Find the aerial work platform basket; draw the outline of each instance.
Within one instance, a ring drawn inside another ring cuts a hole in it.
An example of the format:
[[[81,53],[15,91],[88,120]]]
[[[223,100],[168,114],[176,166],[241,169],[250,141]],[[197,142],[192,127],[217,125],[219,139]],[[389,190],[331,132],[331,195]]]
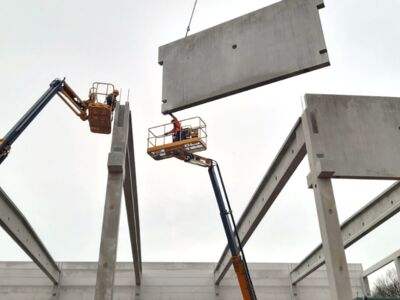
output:
[[[193,153],[206,150],[207,148],[207,138],[206,125],[200,117],[194,117],[189,119],[180,120],[181,125],[181,129],[178,134],[171,133],[174,127],[172,123],[168,123],[154,127],[148,129],[148,138],[147,153],[156,160],[160,160],[175,157],[181,157]]]
[[[116,104],[116,98],[119,93],[112,84],[99,82],[95,82],[90,90],[89,95],[88,107],[89,113],[89,125],[92,132],[97,133],[102,133],[107,134],[111,132],[112,114]]]

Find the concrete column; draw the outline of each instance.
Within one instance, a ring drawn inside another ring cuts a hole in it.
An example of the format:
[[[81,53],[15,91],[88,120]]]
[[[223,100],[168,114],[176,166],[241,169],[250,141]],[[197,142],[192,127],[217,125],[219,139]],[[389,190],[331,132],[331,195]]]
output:
[[[294,268],[295,267],[291,264],[288,264],[288,269],[289,273],[288,277],[289,281],[290,297],[291,300],[296,300],[298,298],[297,295],[297,285],[295,284],[293,284],[292,280],[291,273]]]
[[[118,238],[122,192],[123,180],[123,173],[109,173],[106,195],[106,201],[104,211],[102,232],[99,261],[97,275],[97,281],[95,293],[95,300],[109,300],[113,299],[114,276],[117,252]]]
[[[57,284],[54,284],[53,286],[51,300],[59,300],[60,298],[60,289],[61,283],[62,271],[62,263],[59,263],[57,264],[60,271],[58,279]]]
[[[310,182],[314,191],[320,229],[328,277],[330,289],[331,297],[332,300],[352,300],[352,292],[349,274],[340,227],[334,196],[331,179],[323,179],[314,177],[314,179]]]
[[[220,300],[221,298],[220,293],[220,289],[219,285],[214,285],[215,291],[215,300]]]
[[[134,294],[135,292],[134,296],[134,300],[140,300],[141,298],[141,289],[140,285],[137,285],[133,288],[135,289]]]
[[[362,278],[362,284],[364,295],[365,296],[371,296],[371,294],[369,282],[368,278],[367,276]]]
[[[108,177],[104,210],[99,259],[98,264],[95,294],[95,300],[113,300],[113,295],[114,277],[117,254],[118,236],[120,217],[121,203],[124,175],[124,171],[129,125],[129,105],[127,102],[124,106],[117,104],[114,117],[113,135],[111,145],[111,150],[108,157]]]
[[[398,279],[400,282],[400,257],[396,257],[394,260],[395,265],[397,273]]]

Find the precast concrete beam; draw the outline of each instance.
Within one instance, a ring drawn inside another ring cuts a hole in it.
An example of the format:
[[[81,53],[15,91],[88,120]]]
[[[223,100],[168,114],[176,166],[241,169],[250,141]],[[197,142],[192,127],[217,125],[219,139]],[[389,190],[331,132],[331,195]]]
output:
[[[400,211],[400,182],[396,182],[382,193],[341,224],[341,233],[344,246],[346,248],[356,242]],[[320,244],[304,259],[294,268],[290,275],[293,284],[296,284],[324,264],[325,260],[322,244]]]
[[[324,7],[322,0],[282,0],[282,1],[165,45],[159,47],[159,64],[163,66],[162,103],[162,113],[166,114],[204,103],[321,68],[330,65],[322,29],[318,9]]]
[[[57,265],[36,233],[28,221],[22,213],[16,206],[1,187],[0,190],[0,225],[22,249],[37,265],[55,285],[59,282],[60,270]]]
[[[136,177],[135,162],[134,149],[132,125],[132,117],[130,113],[129,118],[129,125],[128,142],[125,163],[124,192],[127,212],[128,222],[133,260],[136,286],[141,284],[142,263],[141,254],[140,229],[138,201],[137,190]]]
[[[333,95],[305,94],[306,108],[304,117],[310,130],[310,143],[313,153],[308,152],[308,156],[315,161],[315,168],[316,176],[323,178],[387,179],[400,179],[400,160],[395,159],[400,151],[399,129],[400,119],[400,98],[357,96]]]
[[[375,264],[364,271],[363,270],[362,277],[364,278],[379,270],[389,264],[393,262],[395,263],[397,273],[400,269],[398,269],[398,260],[400,257],[400,250],[398,250]],[[398,273],[399,274],[400,276],[400,273]]]
[[[237,225],[238,233],[243,246],[246,243],[256,228],[270,208],[279,194],[301,162],[306,154],[306,150],[301,120],[299,119],[290,133],[272,164],[260,183],[239,220]],[[231,256],[227,246],[226,247],[214,271],[215,284],[219,284],[231,265]]]
[[[121,106],[118,102],[115,112],[112,139],[108,162],[108,170],[109,170],[106,193],[101,240],[95,292],[95,300],[111,300],[113,296],[114,279],[117,254],[118,236],[123,183],[129,128],[129,102]]]

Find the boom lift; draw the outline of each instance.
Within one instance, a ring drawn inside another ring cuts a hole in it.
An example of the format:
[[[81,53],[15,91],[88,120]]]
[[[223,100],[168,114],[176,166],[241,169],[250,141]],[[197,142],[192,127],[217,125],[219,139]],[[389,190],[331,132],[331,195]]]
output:
[[[56,79],[50,83],[50,86],[42,96],[37,101],[10,130],[0,142],[0,165],[5,159],[9,153],[12,145],[20,135],[29,125],[56,94],[62,99],[81,120],[88,120],[91,131],[95,133],[108,134],[111,132],[111,125],[113,113],[119,93],[112,84],[106,83],[94,82],[89,92],[89,99],[83,101],[64,80]]]
[[[250,275],[242,246],[240,240],[223,180],[220,169],[216,161],[194,154],[197,152],[206,150],[207,146],[207,141],[206,125],[200,117],[193,118],[180,121],[182,126],[178,137],[173,137],[171,142],[167,134],[170,124],[166,124],[150,128],[148,132],[148,147],[147,152],[154,160],[161,160],[173,157],[195,165],[208,168],[208,171],[215,195],[224,229],[228,242],[228,246],[232,256],[231,260],[238,280],[242,295],[244,300],[255,300],[257,299]]]

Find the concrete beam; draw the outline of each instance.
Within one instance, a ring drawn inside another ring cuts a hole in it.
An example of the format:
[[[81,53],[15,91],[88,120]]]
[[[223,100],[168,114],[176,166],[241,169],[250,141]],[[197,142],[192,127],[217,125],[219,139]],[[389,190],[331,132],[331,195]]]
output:
[[[126,152],[125,167],[126,172],[124,180],[124,192],[127,212],[128,222],[131,244],[135,275],[135,279],[136,285],[140,285],[141,283],[142,264],[141,253],[140,228],[139,221],[139,214],[137,190],[136,177],[135,162],[134,149],[132,125],[132,117],[130,113],[129,118],[128,147]]]
[[[400,256],[400,250],[398,250],[375,264],[364,271],[362,273],[362,277],[364,278],[368,276],[382,268],[391,263],[394,262],[396,267],[396,272],[397,270],[397,265],[396,260],[397,262]]]
[[[124,105],[117,104],[115,112],[111,148],[108,160],[108,168],[109,172],[108,177],[102,229],[100,249],[97,274],[95,294],[95,300],[111,300],[113,297],[113,292],[115,269],[117,254],[118,236],[120,216],[120,212],[125,164],[129,127],[129,102]]]
[[[162,105],[162,112],[165,114],[201,104],[264,85],[324,67],[329,65],[329,61],[318,10],[323,7],[323,0],[283,0],[274,4],[160,47],[159,52],[159,64],[163,66]]]
[[[386,221],[400,211],[400,182],[397,182],[390,187],[358,211],[341,225],[341,231],[344,247],[347,248]],[[323,265],[325,261],[322,244],[315,248],[308,256],[295,267],[291,273],[292,283],[295,284]]]
[[[60,271],[56,263],[49,253],[28,221],[19,209],[15,205],[5,192],[0,187],[0,226],[4,228],[4,229],[24,251],[37,265],[47,276],[54,284],[57,284],[60,276]]]
[[[238,233],[243,246],[246,243],[271,206],[294,172],[306,154],[306,150],[301,120],[299,119],[290,133],[266,174],[257,188],[245,210],[239,220],[237,225]],[[216,284],[219,284],[231,265],[231,257],[227,246],[226,247],[215,269],[214,274]]]

